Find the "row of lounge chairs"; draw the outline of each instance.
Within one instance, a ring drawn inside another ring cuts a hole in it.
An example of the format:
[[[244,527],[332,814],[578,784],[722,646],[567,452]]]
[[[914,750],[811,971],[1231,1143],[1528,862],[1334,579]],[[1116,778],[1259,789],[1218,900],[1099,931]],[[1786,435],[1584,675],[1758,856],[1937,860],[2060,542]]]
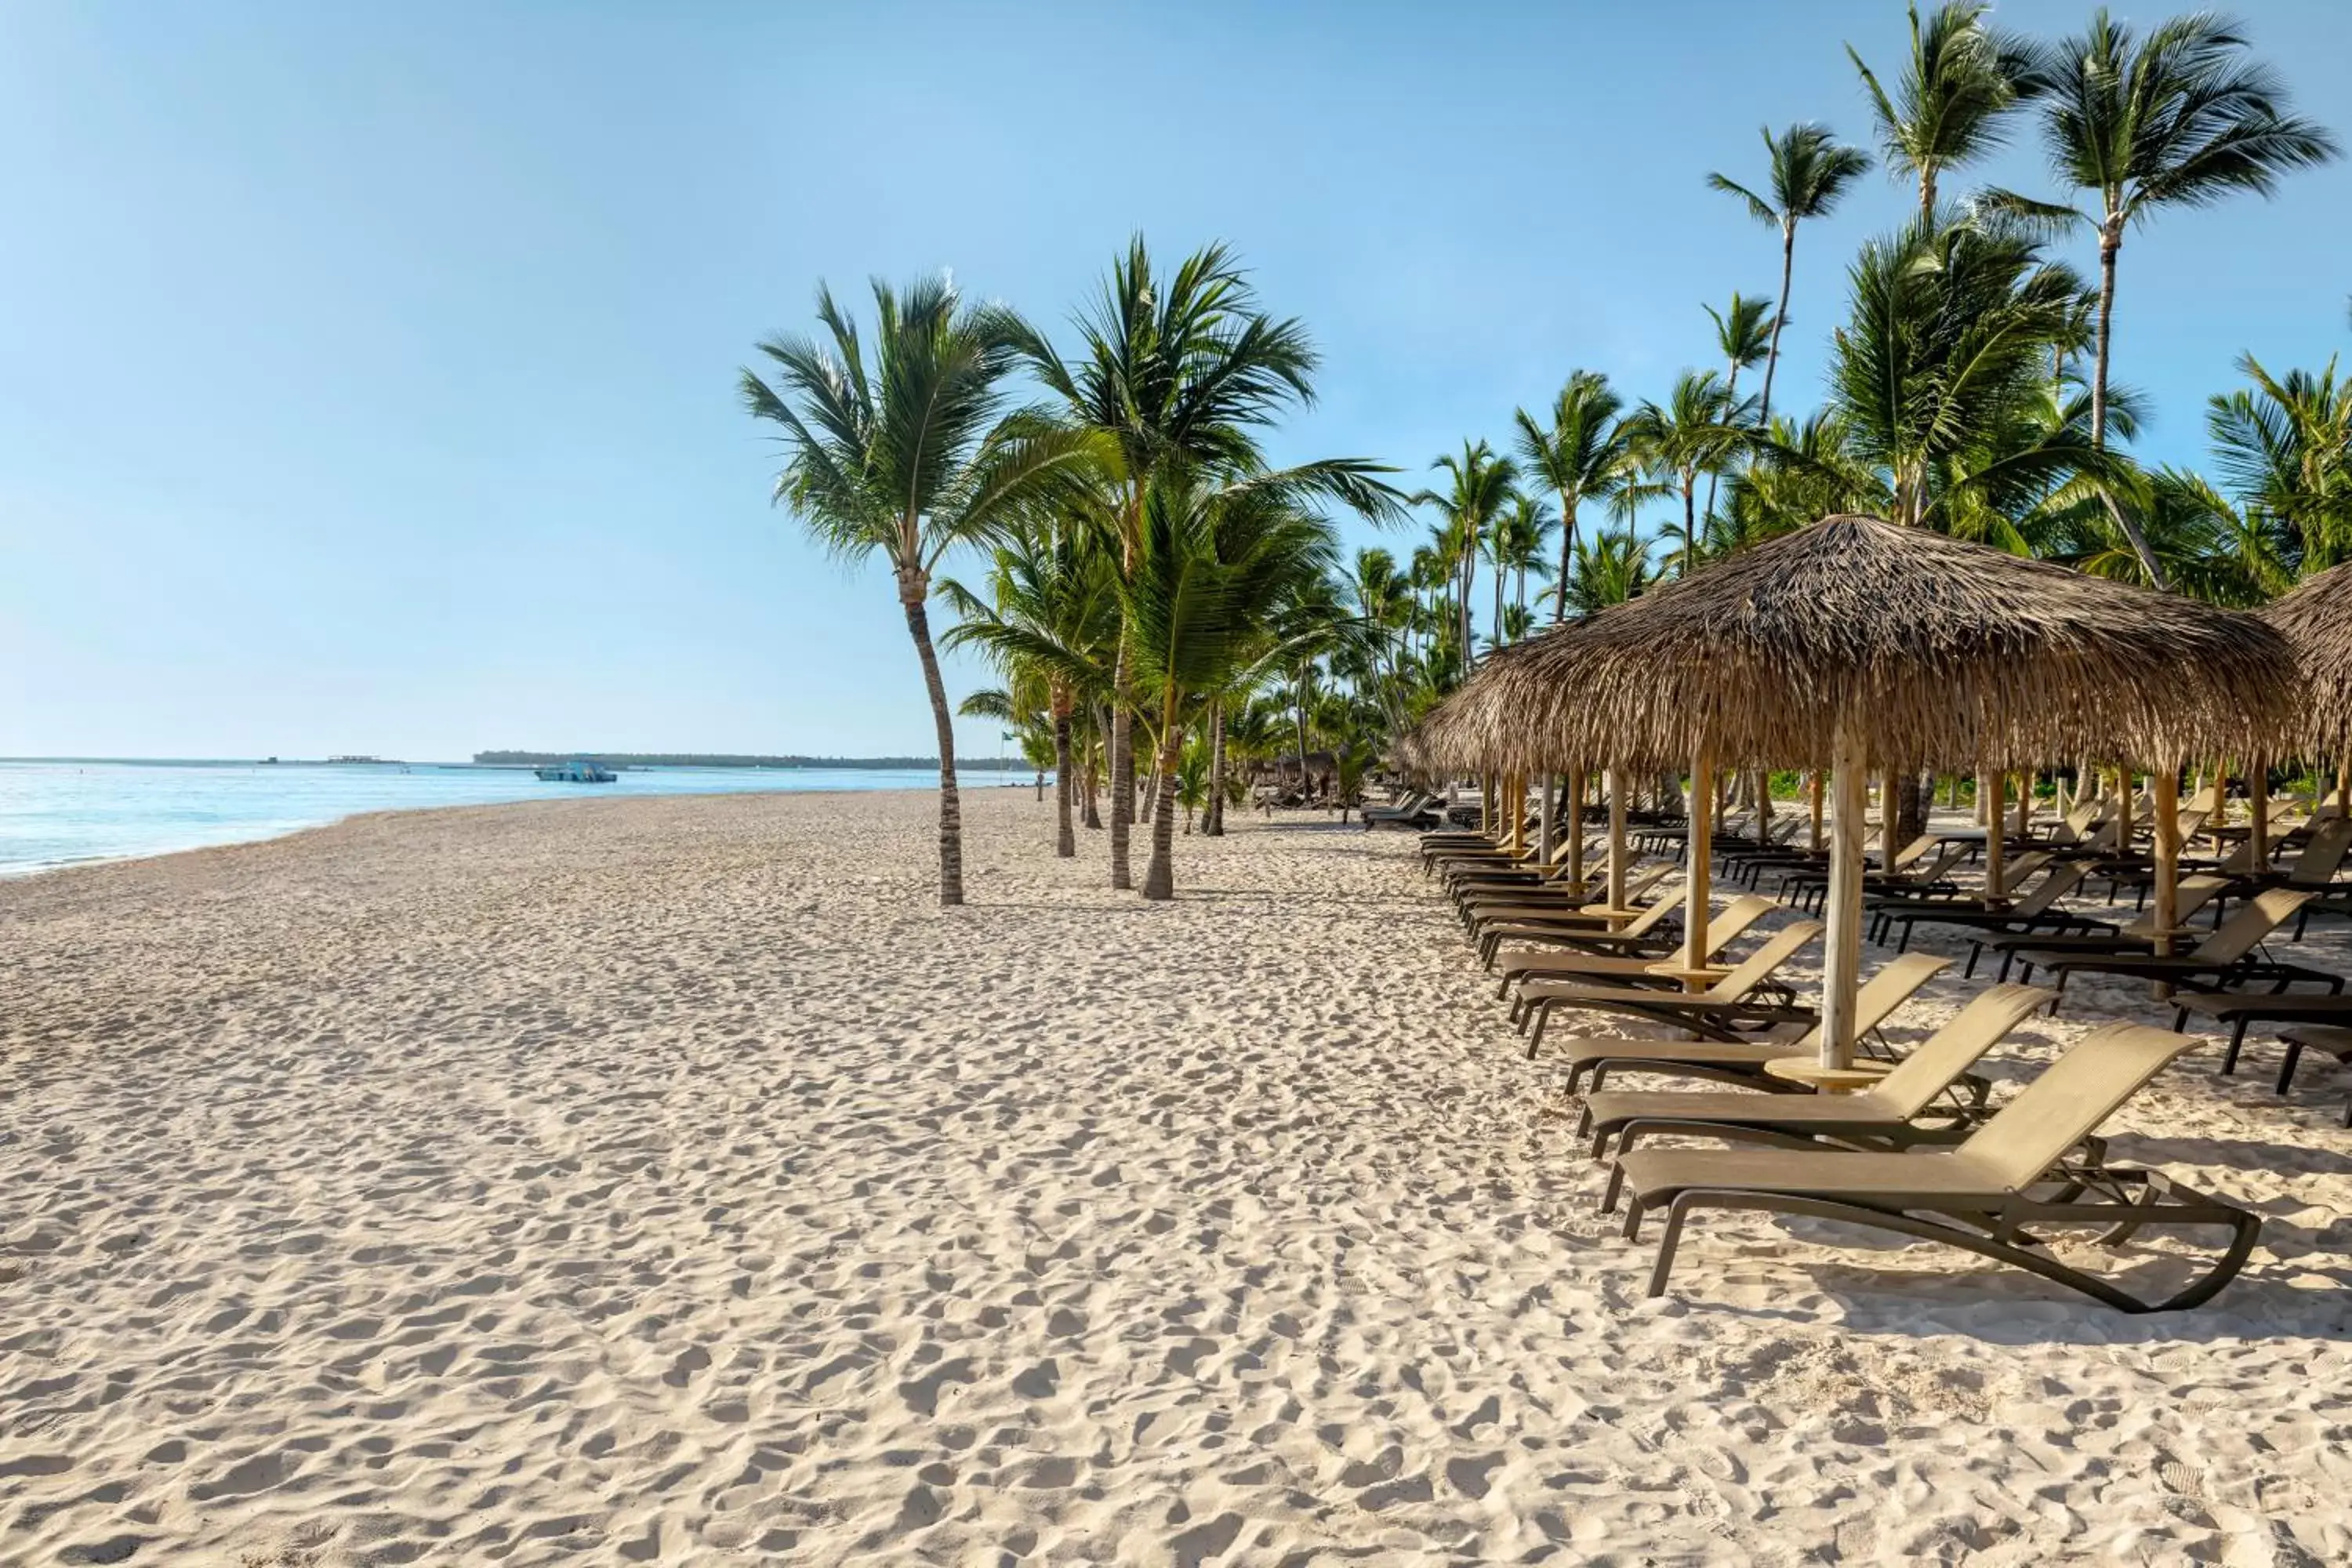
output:
[[[1612,1160],[1603,1207],[1626,1202],[1629,1237],[1653,1212],[1665,1215],[1649,1293],[1664,1293],[1688,1217],[1706,1208],[1767,1210],[1840,1219],[1946,1244],[2026,1269],[2126,1311],[2174,1310],[2207,1301],[2241,1270],[2258,1236],[2254,1215],[2149,1173],[2113,1166],[2097,1127],[2194,1040],[2180,1033],[2124,1024],[2095,1030],[1994,1110],[1975,1065],[2030,1013],[2056,1006],[2067,975],[2092,971],[2215,987],[2181,993],[2182,1018],[2228,994],[2262,1018],[2264,1001],[2349,1008],[2338,975],[2261,956],[2262,944],[2313,895],[2298,889],[2251,889],[2245,905],[2191,951],[2158,959],[2152,931],[2109,926],[2060,910],[2059,900],[2094,874],[2089,857],[2027,850],[2003,880],[2011,901],[1965,896],[1948,883],[1956,860],[1948,843],[1902,855],[1872,893],[1878,934],[1942,918],[1976,936],[1968,973],[1989,945],[2003,944],[2004,975],[1911,1053],[1895,1061],[1879,1026],[1954,959],[1902,952],[1864,984],[1858,1004],[1865,1049],[1891,1061],[1883,1078],[1860,1094],[1814,1095],[1771,1074],[1774,1061],[1818,1055],[1820,1026],[1781,972],[1822,931],[1807,919],[1762,929],[1776,902],[1750,893],[1711,913],[1705,953],[1677,946],[1682,894],[1669,891],[1637,908],[1604,909],[1535,856],[1465,834],[1424,839],[1424,870],[1444,885],[1534,1057],[1557,1015],[1592,1011],[1686,1031],[1691,1039],[1554,1038],[1595,1157]],[[2088,1223],[2114,1244],[2153,1226],[2225,1233],[2210,1265],[2168,1294],[2139,1295],[2059,1259],[2041,1233]],[[1626,1074],[1711,1080],[1717,1089],[1627,1092],[1610,1084]],[[2306,1047],[2352,1058],[2352,1028],[2308,1022]],[[1726,849],[1726,880],[1741,879],[1742,862],[1769,866],[1770,845]],[[1668,1133],[1742,1145],[1725,1150],[1641,1146]],[[2007,982],[2013,963],[2054,983],[2039,986]],[[2253,982],[2270,983],[2263,996],[2218,988]],[[2326,995],[2285,990],[2299,980],[2326,984]],[[1736,960],[1726,950],[1753,932],[1759,940]],[[2332,1020],[2328,1008],[2275,1008]],[[1789,882],[1791,900],[1811,901],[1802,882]]]

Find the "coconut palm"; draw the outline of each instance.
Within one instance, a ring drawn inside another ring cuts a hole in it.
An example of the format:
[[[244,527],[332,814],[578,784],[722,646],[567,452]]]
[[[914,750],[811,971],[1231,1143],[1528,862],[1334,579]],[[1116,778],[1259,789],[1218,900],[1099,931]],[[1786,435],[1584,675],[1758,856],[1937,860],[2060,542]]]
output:
[[[1330,525],[1297,507],[1295,491],[1251,485],[1217,486],[1180,464],[1157,466],[1148,486],[1136,561],[1118,584],[1128,642],[1159,741],[1160,774],[1173,778],[1196,702],[1246,683],[1264,668],[1286,662],[1295,647],[1275,630],[1286,603],[1323,585],[1337,556]],[[1150,900],[1172,899],[1173,791],[1161,788],[1154,801],[1150,858],[1141,891]]]
[[[2104,448],[2117,258],[2126,227],[2167,206],[2204,206],[2242,192],[2271,196],[2283,174],[2325,163],[2337,154],[2336,141],[2320,125],[2287,112],[2285,87],[2273,71],[2245,58],[2247,41],[2231,24],[2207,12],[2162,22],[2140,38],[2102,7],[2084,33],[2043,51],[2031,84],[2042,98],[2042,129],[2053,169],[2066,184],[2096,195],[2096,212],[2073,215],[2096,226],[2100,272],[2091,389],[2092,442]],[[2164,577],[2144,539],[2133,539],[2151,580]]]
[[[1086,433],[1055,426],[1037,411],[1011,409],[1005,389],[1030,333],[1018,316],[1001,307],[967,305],[947,279],[919,281],[900,291],[875,282],[876,331],[870,346],[823,285],[816,303],[824,340],[782,334],[756,345],[772,364],[775,385],[748,368],[740,373],[740,394],[751,416],[780,426],[787,455],[773,491],[831,553],[852,562],[880,554],[890,567],[932,708],[940,762],[940,899],[944,906],[962,903],[960,805],[954,771],[953,721],[929,628],[928,601],[935,568],[955,546],[988,537],[1101,459],[1100,444]]]
[[[1739,373],[1765,359],[1771,336],[1778,328],[1768,313],[1769,308],[1763,300],[1746,298],[1735,290],[1727,311],[1719,313],[1711,306],[1703,306],[1715,326],[1718,349],[1727,358],[1726,393],[1736,399]],[[1710,473],[1706,515],[1712,521],[1716,510],[1718,475]]]
[[[940,592],[961,617],[941,640],[951,648],[971,646],[985,651],[1005,670],[1017,689],[1024,684],[1038,691],[1051,741],[1056,781],[1057,857],[1075,857],[1073,739],[1075,721],[1091,703],[1108,700],[1111,691],[1118,625],[1116,565],[1097,537],[1078,530],[1058,530],[1045,538],[1034,528],[1024,530],[996,550],[985,595],[973,593],[951,578],[940,584]]]
[[[2002,144],[2007,116],[2038,86],[2038,56],[2032,43],[1985,20],[1992,6],[1979,0],[1946,0],[1922,23],[1916,5],[1907,7],[1910,51],[1891,94],[1850,43],[1846,52],[1864,84],[1889,171],[1909,175],[1916,182],[1919,215],[1927,220],[1939,208],[1939,181],[1945,173],[1984,157]]]
[[[1144,495],[1155,469],[1170,462],[1210,472],[1244,473],[1260,467],[1257,434],[1287,407],[1310,403],[1318,357],[1302,324],[1263,312],[1236,256],[1222,243],[1202,247],[1162,277],[1139,234],[1113,265],[1096,301],[1076,320],[1082,352],[1068,362],[1034,331],[1021,343],[1036,376],[1066,405],[1071,420],[1103,435],[1116,449],[1120,503],[1116,516],[1122,572],[1131,572],[1141,545]],[[1129,842],[1135,774],[1126,674],[1131,651],[1123,638],[1110,721],[1111,884],[1130,887]],[[1373,516],[1393,515],[1399,499],[1376,478],[1386,470],[1359,459],[1337,459],[1301,466],[1293,476]]]
[[[1665,403],[1645,400],[1626,420],[1630,449],[1661,489],[1680,497],[1684,517],[1676,535],[1681,541],[1682,574],[1686,575],[1695,564],[1699,534],[1696,500],[1698,476],[1716,473],[1744,447],[1742,427],[1753,415],[1753,400],[1734,399],[1721,377],[1712,371],[1686,371],[1678,376]]]
[[[1796,123],[1776,137],[1768,127],[1760,132],[1768,151],[1769,200],[1717,172],[1707,177],[1711,187],[1742,198],[1754,217],[1780,230],[1784,267],[1778,302],[1773,313],[1758,416],[1759,425],[1768,421],[1780,334],[1786,324],[1793,272],[1793,248],[1799,222],[1829,215],[1850,185],[1871,165],[1869,156],[1860,149],[1838,143],[1824,126]]]
[[[1531,573],[1539,580],[1551,571],[1547,552],[1550,536],[1559,524],[1546,503],[1539,499],[1519,494],[1492,530],[1490,556],[1495,568],[1497,595],[1496,644],[1499,646],[1524,637],[1528,616],[1528,580]],[[1517,610],[1519,630],[1513,634],[1504,629],[1508,610]],[[1512,584],[1511,603],[1503,604],[1501,589],[1506,583]]]
[[[1600,372],[1572,371],[1553,405],[1549,425],[1540,425],[1523,408],[1515,412],[1522,471],[1556,492],[1562,531],[1559,576],[1566,577],[1578,546],[1579,509],[1585,500],[1607,501],[1622,489],[1627,478],[1628,437],[1622,419],[1622,401]],[[1555,619],[1565,618],[1566,602],[1559,598]]]
[[[1516,497],[1517,469],[1510,460],[1496,454],[1484,439],[1475,442],[1465,441],[1461,456],[1442,455],[1432,463],[1449,476],[1445,491],[1425,489],[1412,498],[1416,504],[1433,504],[1439,509],[1450,563],[1458,577],[1458,646],[1465,668],[1472,659],[1472,600],[1476,565],[1491,530]]]
[[[2294,370],[2275,377],[2251,355],[2242,355],[2237,366],[2252,385],[2210,399],[2207,423],[2218,469],[2267,559],[2275,562],[2276,592],[2302,577],[2352,558],[2352,376],[2339,378],[2334,357],[2317,373]]]
[[[1580,618],[1640,595],[1654,580],[1647,546],[1628,527],[1612,531],[1601,531],[1579,545],[1572,571],[1555,590]]]

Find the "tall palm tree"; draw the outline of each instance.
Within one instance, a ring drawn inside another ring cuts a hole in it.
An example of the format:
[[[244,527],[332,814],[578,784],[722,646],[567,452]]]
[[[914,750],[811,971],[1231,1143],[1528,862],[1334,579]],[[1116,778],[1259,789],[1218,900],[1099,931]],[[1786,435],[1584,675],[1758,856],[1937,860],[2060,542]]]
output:
[[[2252,385],[2210,399],[2207,423],[2220,473],[2269,558],[2278,563],[2279,586],[2352,558],[2352,376],[2339,377],[2334,357],[2317,373],[2294,370],[2275,377],[2250,354],[2242,356],[2237,366]]]
[[[1116,566],[1097,538],[1078,530],[1057,530],[1049,535],[1034,527],[1023,529],[996,550],[985,595],[975,594],[952,579],[940,582],[940,592],[961,617],[941,640],[950,648],[971,646],[984,650],[1005,670],[1015,690],[1026,686],[1038,689],[1050,733],[1056,780],[1057,857],[1075,857],[1073,740],[1075,717],[1087,705],[1109,698],[1118,627]]]
[[[891,570],[932,709],[940,761],[940,899],[947,907],[962,903],[960,806],[954,768],[953,721],[929,632],[927,605],[934,571],[948,551],[1008,525],[1023,510],[1100,461],[1100,445],[1086,433],[1057,426],[1035,411],[1010,409],[1006,389],[1030,333],[1017,316],[1000,306],[966,304],[944,277],[895,289],[877,280],[873,286],[877,327],[871,346],[822,284],[816,302],[824,340],[780,334],[756,345],[772,364],[775,385],[748,368],[740,373],[740,391],[751,416],[780,426],[787,455],[773,492],[828,550],[846,561],[883,555]]]
[[[1412,498],[1415,503],[1434,504],[1441,512],[1453,563],[1459,577],[1459,649],[1465,671],[1473,658],[1472,605],[1476,563],[1491,531],[1516,494],[1517,469],[1510,460],[1496,454],[1484,439],[1465,442],[1461,455],[1444,454],[1432,463],[1449,476],[1444,492],[1425,489]]]
[[[2286,89],[2275,72],[2245,58],[2247,41],[2231,24],[2208,12],[2164,21],[2140,39],[2101,7],[2085,31],[2043,52],[2031,84],[2042,97],[2042,130],[2053,169],[2068,185],[2097,195],[2097,212],[2080,216],[2097,229],[2100,272],[2091,389],[2091,437],[2104,448],[2117,258],[2127,226],[2167,206],[2203,206],[2243,191],[2271,196],[2284,173],[2323,163],[2338,153],[2336,140],[2316,122],[2288,113]],[[2132,539],[2151,580],[2164,577],[2144,538]]]
[[[1712,306],[1703,306],[1715,326],[1718,350],[1727,359],[1726,393],[1736,399],[1739,373],[1766,358],[1770,336],[1777,331],[1777,323],[1769,319],[1766,301],[1743,296],[1735,290],[1727,311],[1718,313]],[[1706,509],[1709,519],[1715,516],[1719,475],[1710,473]]]
[[[2039,84],[2037,54],[2031,42],[1985,20],[1992,6],[1979,0],[1945,0],[1923,25],[1916,4],[1907,8],[1910,50],[1891,94],[1850,43],[1846,50],[1863,82],[1875,118],[1883,152],[1891,171],[1911,175],[1916,182],[1919,213],[1924,219],[1937,211],[1941,174],[1995,152],[2005,135],[2005,119]]]
[[[1607,501],[1625,484],[1628,438],[1622,418],[1623,403],[1601,373],[1573,370],[1555,401],[1549,426],[1540,424],[1523,408],[1515,412],[1519,458],[1525,473],[1552,489],[1557,495],[1562,532],[1559,577],[1565,580],[1578,547],[1579,509],[1585,500]],[[1566,618],[1566,600],[1557,600],[1555,622]]]
[[[1683,507],[1681,574],[1686,575],[1694,566],[1700,533],[1696,508],[1696,480],[1702,473],[1715,473],[1743,447],[1743,426],[1753,413],[1753,401],[1734,399],[1721,377],[1711,371],[1685,371],[1677,378],[1664,405],[1646,399],[1626,420],[1632,451],[1661,484],[1680,498]]]
[[[1490,555],[1495,567],[1497,591],[1495,643],[1498,647],[1524,637],[1528,621],[1528,580],[1531,573],[1539,580],[1551,571],[1547,553],[1549,538],[1559,525],[1546,502],[1538,498],[1519,494],[1492,531]],[[1518,631],[1506,635],[1507,611],[1517,609]],[[1511,603],[1503,604],[1502,592],[1505,583],[1512,584]]]
[[[1717,172],[1707,176],[1710,187],[1743,198],[1754,218],[1779,228],[1782,238],[1783,266],[1779,300],[1774,311],[1757,423],[1768,422],[1780,334],[1786,323],[1793,273],[1793,248],[1799,222],[1829,215],[1851,184],[1871,166],[1868,155],[1859,149],[1836,142],[1829,130],[1817,124],[1794,124],[1776,137],[1768,127],[1760,132],[1768,150],[1769,201]]]
[[[1121,498],[1117,518],[1122,571],[1131,572],[1141,546],[1144,497],[1153,471],[1167,462],[1219,472],[1244,472],[1260,467],[1257,434],[1286,408],[1312,402],[1311,377],[1319,361],[1302,324],[1262,312],[1237,257],[1223,244],[1207,245],[1162,277],[1139,234],[1113,265],[1096,301],[1076,321],[1081,353],[1067,362],[1038,333],[1028,332],[1022,345],[1035,374],[1066,405],[1073,421],[1103,434],[1116,447]],[[1132,651],[1123,637],[1110,733],[1110,879],[1114,888],[1130,887],[1129,842],[1135,783],[1126,668]],[[1371,516],[1393,515],[1398,499],[1374,477],[1386,469],[1355,459],[1334,459],[1293,470]]]
[[[1613,531],[1601,531],[1589,541],[1580,542],[1571,572],[1555,590],[1580,618],[1638,596],[1655,580],[1646,543],[1637,539],[1629,527]]]
[[[1295,494],[1278,487],[1214,486],[1180,465],[1160,465],[1148,486],[1135,565],[1120,580],[1119,591],[1134,668],[1151,707],[1163,778],[1174,778],[1195,702],[1244,682],[1255,669],[1286,659],[1293,647],[1273,631],[1285,601],[1322,584],[1336,560],[1336,539],[1328,524],[1297,507]],[[1150,900],[1172,899],[1174,791],[1162,787],[1154,799],[1150,858],[1141,892]]]

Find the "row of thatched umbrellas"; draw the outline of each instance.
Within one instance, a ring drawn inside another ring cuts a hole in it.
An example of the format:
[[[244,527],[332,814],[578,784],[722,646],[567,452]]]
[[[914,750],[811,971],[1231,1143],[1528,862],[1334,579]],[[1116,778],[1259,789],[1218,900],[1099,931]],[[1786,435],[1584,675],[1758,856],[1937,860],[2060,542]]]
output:
[[[1610,907],[1623,898],[1625,786],[1629,774],[1690,768],[1688,952],[1704,952],[1715,775],[1722,767],[1825,771],[1832,808],[1822,1057],[1829,1068],[1852,1065],[1860,961],[1866,778],[1932,770],[1995,777],[2084,758],[2148,772],[2154,795],[2157,928],[2176,925],[2179,770],[2194,760],[2238,757],[2260,781],[2271,758],[2345,754],[2352,735],[2352,566],[2322,574],[2257,615],[2228,611],[1874,519],[1842,515],[1752,548],[1701,574],[1499,652],[1401,743],[1401,760],[1419,771],[1528,777],[1606,771],[1611,817]],[[1998,885],[2002,827],[1996,806],[1988,833],[1989,869]]]

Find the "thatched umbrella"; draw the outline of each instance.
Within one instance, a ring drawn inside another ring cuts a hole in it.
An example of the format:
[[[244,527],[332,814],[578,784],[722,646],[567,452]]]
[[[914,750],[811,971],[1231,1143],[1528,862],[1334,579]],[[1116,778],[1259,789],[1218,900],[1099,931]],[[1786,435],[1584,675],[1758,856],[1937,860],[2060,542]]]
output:
[[[1720,763],[1827,768],[1834,796],[1822,1052],[1828,1066],[1850,1064],[1858,970],[1864,779],[1872,769],[2011,769],[2086,753],[2149,763],[2159,777],[2158,922],[2169,926],[2178,820],[2165,806],[2186,757],[2267,751],[2286,730],[2293,659],[2283,638],[2254,618],[1873,519],[1847,515],[1756,546],[1699,574],[1588,620],[1574,637],[1544,640],[1502,668],[1488,710],[1496,728],[1479,738],[1501,764],[1537,768],[1570,756],[1641,766],[1691,756]]]
[[[2315,574],[2258,612],[2293,647],[2299,668],[2295,689],[2298,716],[2294,740],[2316,761],[2323,756],[2336,759],[2340,769],[2352,751],[2352,563]],[[2254,800],[2253,836],[2257,857],[2266,852],[2267,758],[2249,764]],[[2343,793],[2343,775],[2338,773],[2338,810],[2352,808]]]

